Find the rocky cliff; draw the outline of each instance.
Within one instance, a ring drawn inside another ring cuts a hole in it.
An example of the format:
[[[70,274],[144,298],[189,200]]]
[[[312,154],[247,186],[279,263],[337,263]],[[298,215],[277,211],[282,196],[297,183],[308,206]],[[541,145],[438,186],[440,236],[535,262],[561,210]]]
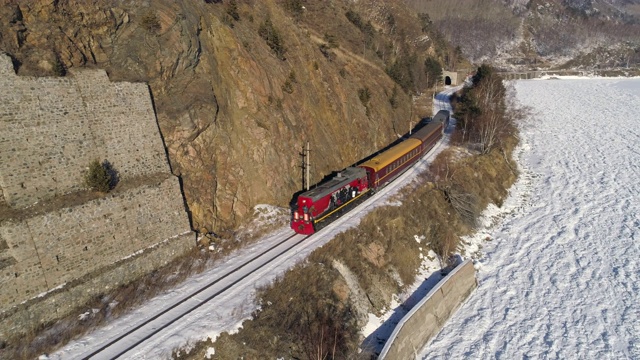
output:
[[[409,12],[400,4],[375,1],[365,3],[342,0],[322,1],[270,0],[214,1],[190,0],[177,2],[168,0],[136,1],[29,0],[4,2],[0,7],[0,50],[10,54],[19,75],[62,75],[70,68],[93,67],[105,69],[112,81],[146,81],[150,86],[160,128],[170,160],[172,172],[180,177],[195,230],[219,232],[233,228],[250,216],[254,205],[264,203],[287,206],[294,193],[302,188],[301,149],[310,141],[313,183],[383,147],[408,129],[411,121],[430,114],[414,110],[408,93],[421,92],[424,75],[420,68],[426,55],[434,53],[434,43],[420,26],[416,14]],[[404,63],[410,80],[403,91],[387,74],[392,66]]]

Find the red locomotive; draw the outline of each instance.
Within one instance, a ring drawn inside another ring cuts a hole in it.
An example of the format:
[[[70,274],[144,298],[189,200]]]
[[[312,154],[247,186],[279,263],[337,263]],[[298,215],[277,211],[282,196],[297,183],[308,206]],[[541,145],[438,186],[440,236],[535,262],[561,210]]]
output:
[[[315,224],[326,219],[331,214],[365,193],[369,188],[366,171],[358,167],[350,167],[337,174],[333,179],[321,184],[315,188],[299,195],[297,201],[297,209],[293,213],[293,219],[291,225],[296,232],[303,234],[313,234],[315,231]]]
[[[431,149],[441,138],[444,130],[449,121],[449,111],[439,111],[433,121],[420,129],[403,141],[355,167],[348,167],[330,180],[319,185],[315,188],[299,195],[293,213],[291,226],[294,231],[301,234],[313,234],[316,230],[316,226],[321,222],[326,221],[328,217],[370,191],[375,191],[400,175]]]

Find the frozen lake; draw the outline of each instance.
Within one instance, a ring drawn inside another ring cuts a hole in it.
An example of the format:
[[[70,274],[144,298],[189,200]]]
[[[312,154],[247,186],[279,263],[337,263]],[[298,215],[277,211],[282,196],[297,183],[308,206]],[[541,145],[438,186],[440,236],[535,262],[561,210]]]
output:
[[[424,359],[640,359],[640,252],[639,239],[640,217],[640,79],[563,79],[557,80],[525,80],[515,82],[518,102],[532,108],[533,116],[521,131],[522,141],[518,156],[523,176],[514,187],[509,205],[512,209],[501,223],[488,231],[493,241],[485,243],[482,258],[477,262],[479,287],[422,354]]]

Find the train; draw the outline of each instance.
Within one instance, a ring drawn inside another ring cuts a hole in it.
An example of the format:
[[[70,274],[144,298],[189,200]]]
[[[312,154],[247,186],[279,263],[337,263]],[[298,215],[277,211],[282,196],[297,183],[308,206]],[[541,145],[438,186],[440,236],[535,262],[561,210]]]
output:
[[[400,142],[375,155],[355,166],[348,167],[341,171],[328,181],[318,184],[315,188],[299,194],[292,208],[291,227],[296,233],[310,235],[316,232],[320,225],[327,221],[332,215],[351,204],[366,194],[370,194],[375,192],[392,181],[413,165],[435,145],[442,137],[450,121],[450,113],[446,110],[440,110],[427,124]]]

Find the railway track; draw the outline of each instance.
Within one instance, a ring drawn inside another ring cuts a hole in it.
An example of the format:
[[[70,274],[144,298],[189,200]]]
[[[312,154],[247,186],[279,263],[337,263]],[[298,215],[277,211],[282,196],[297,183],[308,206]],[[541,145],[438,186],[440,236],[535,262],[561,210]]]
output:
[[[281,240],[277,241],[274,245],[245,261],[240,265],[184,296],[178,300],[142,321],[126,329],[116,337],[102,342],[93,346],[91,350],[87,350],[76,358],[93,360],[140,358],[137,348],[144,348],[146,342],[151,341],[174,324],[210,301],[224,295],[252,275],[259,277],[266,276],[260,271],[269,272],[265,268],[275,262],[285,262],[289,261],[286,255],[292,252],[303,252],[309,247],[321,246],[325,241],[321,240],[324,234],[331,229],[333,223],[337,228],[357,215],[358,211],[350,207],[346,214],[332,219],[313,235],[292,234]],[[375,202],[378,196],[374,195],[370,198],[366,197],[354,204],[354,208],[362,206],[369,207]],[[316,240],[304,241],[319,234],[319,244],[315,244]]]
[[[104,342],[83,354],[80,358],[85,359],[117,359],[130,352],[136,348],[208,302],[222,294],[251,275],[257,272],[304,242],[309,236],[293,234],[278,242],[230,271],[190,293],[143,321],[126,330],[117,337]]]

